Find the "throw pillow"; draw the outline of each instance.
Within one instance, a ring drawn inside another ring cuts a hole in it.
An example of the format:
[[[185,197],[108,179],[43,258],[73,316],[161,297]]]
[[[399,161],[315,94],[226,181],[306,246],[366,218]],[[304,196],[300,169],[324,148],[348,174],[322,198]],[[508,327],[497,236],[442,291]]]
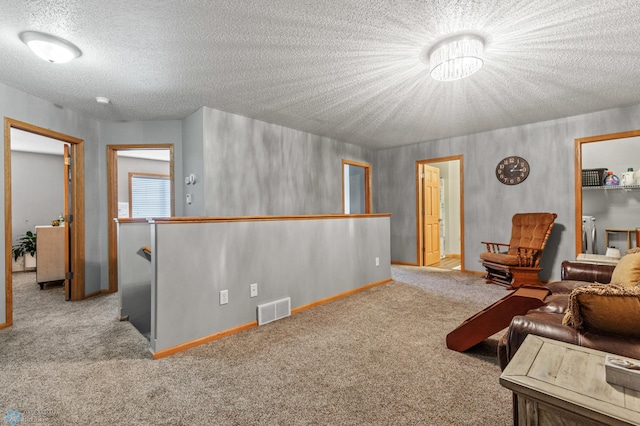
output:
[[[607,285],[601,284],[594,284],[574,289],[570,294],[568,308],[563,320],[563,324],[578,328],[583,328],[608,334],[613,334],[628,337],[640,338],[640,297],[640,286],[630,287],[612,284]]]
[[[610,283],[620,285],[631,287],[636,286],[640,278],[640,250],[634,248],[627,251],[627,254],[620,259],[613,272]]]

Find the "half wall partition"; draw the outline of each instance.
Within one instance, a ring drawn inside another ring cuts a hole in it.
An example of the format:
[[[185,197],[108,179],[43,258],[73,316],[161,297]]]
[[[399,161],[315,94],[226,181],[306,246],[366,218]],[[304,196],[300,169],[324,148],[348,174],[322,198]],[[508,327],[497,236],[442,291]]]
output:
[[[257,310],[260,305],[289,297],[293,313],[378,285],[391,281],[390,258],[390,214],[371,215],[348,215],[271,217],[197,218],[192,217],[160,219],[146,221],[118,220],[119,278],[121,282],[119,316],[130,319],[144,335],[147,326],[151,351],[156,359],[257,325]],[[140,250],[145,245],[150,249],[150,260],[144,259]],[[227,303],[221,304],[221,293],[226,291]],[[257,284],[257,295],[252,295],[251,284]]]

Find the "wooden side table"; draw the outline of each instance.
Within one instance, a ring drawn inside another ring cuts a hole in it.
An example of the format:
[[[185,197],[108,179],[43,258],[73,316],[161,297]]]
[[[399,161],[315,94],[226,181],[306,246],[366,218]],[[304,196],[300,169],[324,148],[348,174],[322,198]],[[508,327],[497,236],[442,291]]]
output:
[[[640,425],[640,393],[606,382],[604,363],[606,353],[529,334],[500,377],[501,385],[513,391],[514,425],[548,425],[579,426],[602,425]]]

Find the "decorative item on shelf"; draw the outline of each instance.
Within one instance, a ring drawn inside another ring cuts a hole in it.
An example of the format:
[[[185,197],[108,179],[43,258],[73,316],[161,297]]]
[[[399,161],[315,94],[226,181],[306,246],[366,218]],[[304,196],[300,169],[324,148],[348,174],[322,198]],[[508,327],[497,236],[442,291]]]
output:
[[[51,223],[51,225],[55,227],[60,226],[60,224],[59,220],[52,220]]]
[[[60,215],[58,219],[59,225],[61,226],[65,226],[65,219],[63,215]]]
[[[620,182],[619,178],[614,173],[613,175],[613,171],[609,171],[608,170],[607,175],[604,179],[604,185],[607,186],[618,186]]]
[[[621,250],[615,247],[607,247],[605,255],[607,257],[615,258],[620,259],[621,257]]]
[[[630,186],[635,185],[635,175],[633,171],[633,168],[628,168],[626,172],[622,174],[621,183],[621,185],[626,186]]]
[[[595,169],[582,169],[582,187],[597,187],[602,185],[608,169],[606,168],[599,168]]]
[[[605,360],[605,379],[607,383],[613,384],[637,391],[640,391],[640,361],[635,359],[625,358],[614,355],[606,355]]]

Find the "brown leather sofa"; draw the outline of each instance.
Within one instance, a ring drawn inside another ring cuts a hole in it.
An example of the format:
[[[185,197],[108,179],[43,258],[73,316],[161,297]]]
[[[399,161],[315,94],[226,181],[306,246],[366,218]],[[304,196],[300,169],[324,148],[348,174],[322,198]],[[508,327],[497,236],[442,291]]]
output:
[[[615,265],[591,264],[566,261],[562,263],[561,281],[549,283],[546,287],[552,292],[544,300],[545,304],[539,308],[531,310],[525,315],[514,317],[507,331],[498,342],[498,356],[501,369],[505,368],[523,342],[527,335],[532,334],[602,351],[613,353],[631,358],[640,359],[640,339],[624,337],[601,333],[596,330],[579,330],[561,323],[568,307],[569,293],[575,288],[597,282],[603,284],[609,284]]]

